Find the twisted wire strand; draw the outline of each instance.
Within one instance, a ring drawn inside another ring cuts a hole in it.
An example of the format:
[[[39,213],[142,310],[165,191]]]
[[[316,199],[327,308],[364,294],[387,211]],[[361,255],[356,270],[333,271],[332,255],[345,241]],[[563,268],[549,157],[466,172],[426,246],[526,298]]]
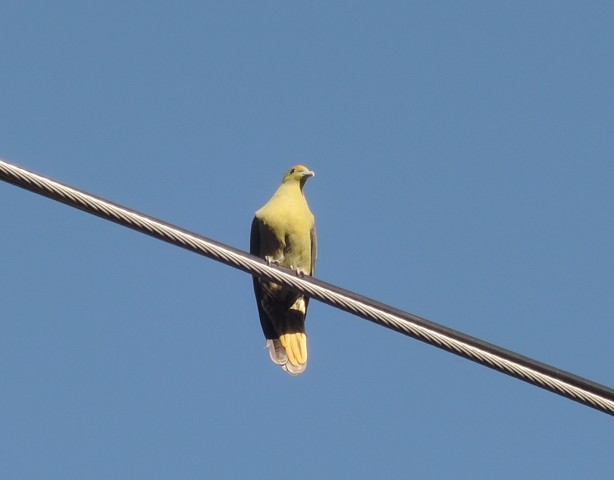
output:
[[[283,285],[332,306],[465,358],[614,416],[614,390],[607,387],[446,327],[311,277],[299,277],[292,271],[281,267],[271,266],[259,258],[237,249],[63,184],[0,160],[0,179],[36,193],[205,256],[254,275]]]

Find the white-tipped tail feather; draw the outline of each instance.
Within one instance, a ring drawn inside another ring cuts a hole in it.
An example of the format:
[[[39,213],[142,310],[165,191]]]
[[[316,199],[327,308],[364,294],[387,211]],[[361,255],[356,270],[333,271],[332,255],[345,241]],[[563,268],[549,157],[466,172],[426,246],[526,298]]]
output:
[[[271,360],[275,363],[281,366],[283,370],[292,375],[298,375],[304,372],[307,366],[307,353],[306,336],[303,332],[298,334],[283,335],[281,340],[279,339],[267,340],[267,346]],[[283,343],[289,344],[286,347]]]

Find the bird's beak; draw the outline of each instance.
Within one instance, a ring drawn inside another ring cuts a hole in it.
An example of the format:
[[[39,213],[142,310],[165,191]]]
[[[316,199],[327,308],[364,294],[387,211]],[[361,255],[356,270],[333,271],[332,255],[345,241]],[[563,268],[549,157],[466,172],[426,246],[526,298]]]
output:
[[[301,175],[304,177],[313,177],[315,176],[315,172],[313,171],[306,171]]]

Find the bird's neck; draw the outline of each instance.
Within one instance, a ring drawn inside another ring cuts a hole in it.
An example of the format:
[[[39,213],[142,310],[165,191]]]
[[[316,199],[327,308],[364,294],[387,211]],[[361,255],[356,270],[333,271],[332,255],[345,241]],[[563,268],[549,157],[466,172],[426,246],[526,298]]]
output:
[[[282,183],[275,194],[276,195],[290,195],[303,196],[303,190],[299,183]]]

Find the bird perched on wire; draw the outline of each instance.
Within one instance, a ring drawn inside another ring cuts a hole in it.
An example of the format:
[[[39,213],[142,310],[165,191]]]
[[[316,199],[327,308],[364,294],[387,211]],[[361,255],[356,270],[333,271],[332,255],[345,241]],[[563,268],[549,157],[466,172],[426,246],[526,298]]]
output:
[[[314,275],[317,253],[317,241],[314,217],[308,206],[303,190],[306,181],[316,174],[301,164],[291,168],[284,176],[280,186],[268,202],[256,212],[251,228],[250,252],[264,259],[270,264],[275,264],[292,269],[299,275]],[[255,295],[261,324],[266,340],[271,360],[291,375],[297,375],[303,372],[307,365],[307,337],[305,331],[305,318],[309,302],[309,298],[280,285],[254,276],[253,281]]]

